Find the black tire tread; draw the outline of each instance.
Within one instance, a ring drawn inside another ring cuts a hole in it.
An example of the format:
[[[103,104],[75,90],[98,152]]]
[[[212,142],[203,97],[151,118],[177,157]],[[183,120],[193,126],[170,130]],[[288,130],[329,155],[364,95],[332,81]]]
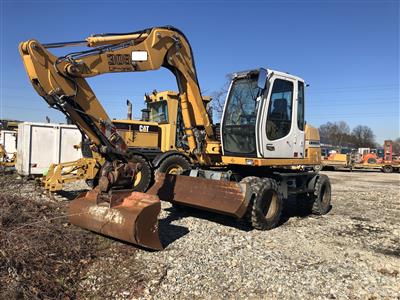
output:
[[[276,180],[269,178],[260,178],[252,176],[245,178],[240,182],[247,183],[250,187],[252,191],[253,195],[249,208],[247,216],[253,228],[260,230],[268,230],[276,227],[279,223],[281,216],[283,208],[283,196],[278,187]],[[275,215],[272,220],[267,222],[263,213],[258,209],[262,204],[263,199],[261,196],[266,191],[273,189],[277,193],[278,197],[278,206],[277,211]]]
[[[133,187],[133,190],[139,192],[146,192],[150,185],[153,180],[153,172],[150,164],[146,158],[138,154],[128,154],[128,160],[131,162],[136,162],[141,164],[141,180],[138,185]]]
[[[331,187],[330,183],[329,178],[328,176],[324,174],[320,174],[315,184],[314,192],[312,196],[313,200],[312,205],[311,212],[316,215],[323,215],[329,212],[330,208],[331,200],[329,197],[329,203],[326,205],[324,207],[320,198],[320,192],[323,186],[324,185],[325,185],[329,186],[329,190],[331,194]]]
[[[244,219],[250,224],[248,225],[252,225],[251,219],[252,217],[252,209],[254,200],[255,192],[254,187],[253,189],[253,184],[255,184],[255,182],[259,180],[259,177],[253,176],[249,176],[244,178],[239,182],[242,183],[247,184],[248,187],[250,187],[252,195],[246,212],[244,216]]]
[[[161,162],[159,166],[155,171],[156,172],[165,172],[165,170],[167,170],[168,165],[172,163],[180,165],[183,169],[185,171],[189,170],[191,167],[191,165],[189,161],[182,155],[178,154],[174,154],[167,157]]]

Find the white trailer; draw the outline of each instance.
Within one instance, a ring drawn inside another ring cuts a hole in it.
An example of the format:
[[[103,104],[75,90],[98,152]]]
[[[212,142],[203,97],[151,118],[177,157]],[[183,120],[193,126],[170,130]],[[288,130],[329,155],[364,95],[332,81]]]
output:
[[[47,171],[51,163],[57,163],[72,161],[76,160],[82,157],[81,150],[79,147],[82,139],[82,135],[75,125],[48,123],[40,123],[24,122],[19,124],[18,129],[17,156],[16,170],[21,176],[40,175]]]
[[[15,152],[17,152],[17,133],[16,131],[8,130],[1,130],[0,133],[0,144],[2,144],[4,148],[7,155],[7,158],[11,160],[12,159]]]

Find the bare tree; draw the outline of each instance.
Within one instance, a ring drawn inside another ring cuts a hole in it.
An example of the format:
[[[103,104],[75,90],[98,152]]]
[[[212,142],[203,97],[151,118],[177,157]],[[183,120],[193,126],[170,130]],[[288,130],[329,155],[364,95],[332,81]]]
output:
[[[321,142],[334,145],[334,146],[341,147],[345,145],[348,145],[350,141],[351,142],[349,138],[350,134],[350,129],[349,125],[345,122],[343,121],[339,121],[341,122],[333,122],[335,123],[328,122],[325,124],[321,125],[319,129],[321,138]]]
[[[367,147],[372,148],[376,146],[375,137],[375,136],[371,128],[367,126],[363,125],[357,125],[352,131],[352,139],[355,147],[358,148],[363,147]]]
[[[232,74],[227,74],[226,76],[226,80],[222,88],[219,90],[211,94],[212,98],[212,108],[216,113],[217,119],[219,120],[221,119],[224,106],[226,98],[232,77]]]

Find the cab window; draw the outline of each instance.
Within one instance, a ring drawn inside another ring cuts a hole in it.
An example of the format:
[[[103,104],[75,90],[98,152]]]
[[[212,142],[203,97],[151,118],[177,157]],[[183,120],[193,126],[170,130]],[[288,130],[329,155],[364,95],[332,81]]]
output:
[[[299,81],[298,84],[298,90],[297,117],[297,123],[299,130],[304,131],[304,83]]]
[[[225,154],[230,155],[256,155],[256,141],[255,128],[257,113],[257,104],[256,97],[259,90],[256,76],[252,76],[235,80],[232,85],[227,101],[227,103],[224,115],[222,136],[224,145]]]
[[[160,101],[156,102],[148,103],[148,108],[150,111],[150,120],[151,122],[164,123],[168,122],[168,109],[167,102],[165,101]]]
[[[284,137],[289,134],[291,128],[292,118],[293,86],[292,82],[280,79],[276,79],[273,84],[270,102],[269,104],[268,111],[266,127],[267,137],[270,141],[276,140]]]

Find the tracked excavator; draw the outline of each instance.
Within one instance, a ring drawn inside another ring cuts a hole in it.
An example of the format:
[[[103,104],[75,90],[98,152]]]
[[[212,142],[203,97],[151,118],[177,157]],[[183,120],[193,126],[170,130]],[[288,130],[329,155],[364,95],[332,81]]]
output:
[[[293,195],[311,212],[324,215],[330,208],[331,189],[328,177],[312,171],[312,167],[320,164],[319,134],[317,130],[309,126],[307,130],[304,118],[304,80],[290,74],[262,68],[234,74],[227,97],[220,127],[213,125],[204,105],[197,77],[191,46],[183,33],[174,27],[155,27],[131,33],[114,33],[93,35],[81,41],[42,44],[35,40],[20,43],[19,50],[30,81],[37,92],[52,107],[59,110],[69,117],[91,141],[96,146],[92,149],[104,157],[105,161],[100,171],[99,183],[97,187],[73,200],[69,207],[69,219],[71,223],[86,229],[152,249],[163,249],[158,234],[158,215],[161,209],[160,200],[169,201],[176,205],[184,205],[246,219],[255,229],[266,230],[278,225],[282,210],[283,201]],[[141,168],[139,163],[132,162],[128,147],[84,78],[110,73],[156,70],[161,67],[170,70],[177,80],[179,91],[179,108],[182,114],[184,138],[188,154],[196,163],[192,169],[181,175],[158,173],[154,184],[145,193],[132,191],[135,175]],[[86,46],[92,49],[73,52],[60,57],[53,55],[49,49],[68,46]]]

